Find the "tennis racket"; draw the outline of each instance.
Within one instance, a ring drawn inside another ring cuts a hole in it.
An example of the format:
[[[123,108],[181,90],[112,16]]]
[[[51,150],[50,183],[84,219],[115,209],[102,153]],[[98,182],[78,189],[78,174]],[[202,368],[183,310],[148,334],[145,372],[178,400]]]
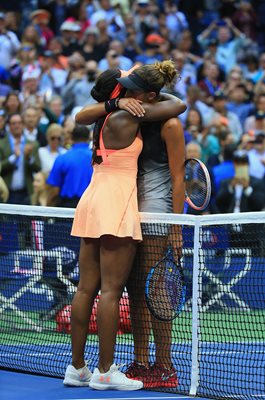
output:
[[[189,206],[196,210],[204,210],[208,205],[210,200],[211,194],[211,182],[209,173],[204,163],[196,158],[190,158],[185,161],[185,173],[186,193],[186,197],[185,199]]]
[[[181,265],[176,263],[173,256],[173,252],[172,248],[169,248],[164,258],[160,261],[156,263],[147,276],[145,288],[145,297],[148,308],[152,315],[159,320],[164,321],[170,321],[176,318],[183,308],[185,301],[186,288],[184,285],[184,280],[183,269]]]

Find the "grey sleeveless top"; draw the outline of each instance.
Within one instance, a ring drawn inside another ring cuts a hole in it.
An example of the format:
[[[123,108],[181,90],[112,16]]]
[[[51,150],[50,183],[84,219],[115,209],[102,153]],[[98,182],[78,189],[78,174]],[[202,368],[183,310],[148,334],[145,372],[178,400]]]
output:
[[[137,179],[139,211],[146,212],[151,212],[168,213],[172,212],[172,192],[171,177],[169,168],[167,151],[166,146],[161,137],[161,122],[141,123],[141,132],[143,139],[143,149],[138,160],[138,175]]]

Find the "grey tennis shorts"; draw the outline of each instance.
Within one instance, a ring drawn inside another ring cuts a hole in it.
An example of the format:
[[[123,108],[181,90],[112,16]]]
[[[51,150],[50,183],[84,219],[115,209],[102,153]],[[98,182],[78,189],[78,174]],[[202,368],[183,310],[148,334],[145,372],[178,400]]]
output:
[[[148,198],[143,199],[138,199],[139,212],[160,213],[172,213],[172,204],[170,201],[166,201],[166,199],[161,199],[157,198],[147,199]],[[142,232],[143,236],[167,236],[169,232],[170,225],[165,223],[141,223]]]

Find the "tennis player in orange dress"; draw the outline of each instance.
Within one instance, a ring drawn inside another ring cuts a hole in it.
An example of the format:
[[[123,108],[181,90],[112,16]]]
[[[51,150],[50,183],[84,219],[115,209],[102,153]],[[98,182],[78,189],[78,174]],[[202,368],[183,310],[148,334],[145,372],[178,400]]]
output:
[[[92,93],[97,102],[102,99],[102,93],[105,93],[107,115],[102,126],[98,123],[94,140],[94,171],[91,183],[83,195],[77,207],[71,234],[82,237],[79,258],[80,280],[72,305],[72,364],[67,367],[64,381],[64,385],[81,386],[88,385],[97,390],[115,389],[120,390],[135,390],[143,388],[143,382],[127,378],[114,363],[114,350],[119,318],[119,301],[131,270],[138,242],[142,240],[137,201],[137,191],[136,182],[138,157],[142,149],[142,141],[139,131],[139,122],[146,121],[166,120],[180,113],[180,103],[174,99],[155,104],[151,104],[164,85],[173,81],[177,73],[174,64],[168,60],[153,66],[154,78],[151,86],[142,78],[143,104],[141,110],[143,117],[139,118],[127,112],[118,110],[117,85],[116,78],[120,78],[120,70],[107,71],[100,75]],[[94,300],[101,289],[97,318],[99,341],[99,359],[98,368],[91,374],[85,363],[84,354],[88,326]],[[97,98],[97,89],[101,94]],[[139,103],[135,102],[136,109]]]

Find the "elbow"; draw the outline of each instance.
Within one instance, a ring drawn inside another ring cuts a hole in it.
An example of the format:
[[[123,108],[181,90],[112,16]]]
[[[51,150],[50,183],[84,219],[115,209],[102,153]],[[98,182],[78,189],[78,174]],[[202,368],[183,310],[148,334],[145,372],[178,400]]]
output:
[[[188,107],[184,104],[186,103],[181,102],[178,102],[177,106],[176,104],[176,114],[177,116],[185,112],[187,108]]]
[[[186,104],[182,103],[181,106],[181,112],[178,114],[180,114],[184,113],[187,109],[187,108]]]
[[[75,115],[75,122],[78,124],[83,124],[82,112],[81,111],[79,112]]]

